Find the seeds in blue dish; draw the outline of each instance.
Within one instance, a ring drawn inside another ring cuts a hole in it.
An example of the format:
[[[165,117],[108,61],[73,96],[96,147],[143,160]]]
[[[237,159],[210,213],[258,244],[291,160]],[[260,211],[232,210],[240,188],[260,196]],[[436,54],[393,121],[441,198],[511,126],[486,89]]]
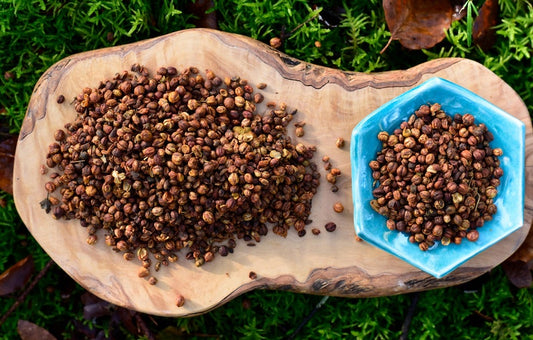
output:
[[[388,219],[386,225],[388,229],[408,233],[410,242],[418,244],[420,249],[425,251],[438,242],[445,246],[451,243],[460,244],[464,238],[470,241],[476,241],[479,236],[478,229],[498,211],[494,202],[503,173],[498,157],[504,154],[500,148],[492,148],[490,142],[494,139],[492,134],[483,123],[476,124],[474,116],[468,113],[451,116],[442,110],[440,104],[436,103],[432,105],[423,105],[398,127],[391,132],[382,131],[376,136],[382,142],[382,148],[377,154],[375,159],[369,162],[374,182],[372,194],[374,198],[370,203],[373,209]]]

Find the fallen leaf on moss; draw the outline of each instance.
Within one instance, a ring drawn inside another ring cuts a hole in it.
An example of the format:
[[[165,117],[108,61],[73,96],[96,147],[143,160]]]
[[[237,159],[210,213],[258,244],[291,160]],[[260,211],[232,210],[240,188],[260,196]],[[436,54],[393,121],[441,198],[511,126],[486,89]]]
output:
[[[507,277],[512,284],[518,288],[527,288],[531,286],[533,282],[533,278],[530,266],[528,263],[519,260],[517,261],[506,261],[501,265]]]
[[[414,50],[423,49],[432,47],[444,39],[446,30],[450,27],[454,10],[450,0],[436,0],[432,1],[422,0],[383,0],[383,6],[387,25],[391,34],[390,40],[384,48],[382,52],[387,48],[392,40],[398,40],[404,47]]]
[[[0,142],[0,189],[8,193],[13,194],[13,175],[14,157],[18,136],[12,136]]]
[[[466,11],[464,7],[466,2],[466,0],[452,0],[449,2],[451,2],[453,9],[454,13],[453,11],[452,20],[454,21],[461,20],[466,15]]]
[[[483,51],[487,51],[493,46],[496,41],[497,36],[494,27],[499,23],[499,6],[497,0],[486,0],[478,13],[478,15],[474,21],[472,33],[473,42],[480,47]]]
[[[531,265],[533,265],[533,225],[525,239],[525,240],[515,253],[510,256],[502,265],[506,275],[513,285],[519,288],[522,288],[531,286],[533,280],[531,272]]]
[[[4,272],[0,276],[0,296],[10,294],[22,288],[27,283],[31,276],[34,271],[34,261],[31,255],[19,261]]]
[[[49,332],[45,329],[31,322],[24,320],[18,320],[17,326],[17,330],[22,340],[56,340],[56,337]]]
[[[196,27],[218,29],[218,25],[216,13],[213,9],[214,4],[212,0],[197,0],[190,4],[188,8],[189,12],[197,18],[193,21]]]

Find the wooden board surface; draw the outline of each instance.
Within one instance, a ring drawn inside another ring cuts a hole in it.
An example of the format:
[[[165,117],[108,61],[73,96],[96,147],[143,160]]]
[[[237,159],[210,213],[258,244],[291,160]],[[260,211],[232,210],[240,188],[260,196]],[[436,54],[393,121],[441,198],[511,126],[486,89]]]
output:
[[[56,263],[85,288],[102,298],[121,306],[152,314],[170,316],[194,315],[217,307],[245,292],[255,289],[279,289],[299,292],[350,297],[366,297],[399,294],[460,284],[483,274],[509,257],[521,244],[529,230],[533,215],[533,170],[531,121],[527,109],[521,99],[506,83],[480,64],[466,59],[441,59],[428,62],[407,70],[371,74],[343,72],[302,62],[249,38],[213,30],[195,29],[175,33],[138,43],[74,55],[55,64],[41,78],[35,88],[20,135],[15,161],[14,192],[17,209],[30,232]],[[286,239],[270,233],[254,248],[239,242],[234,254],[224,258],[220,257],[198,268],[184,258],[157,273],[158,285],[152,286],[136,276],[139,263],[125,261],[104,244],[102,236],[96,246],[86,245],[86,232],[77,221],[55,221],[40,208],[39,203],[46,195],[43,186],[48,177],[39,175],[39,165],[44,164],[48,145],[53,141],[53,132],[75,117],[75,112],[70,102],[85,86],[96,87],[100,81],[113,77],[115,73],[129,69],[133,63],[139,63],[154,71],[158,66],[197,67],[201,70],[210,69],[220,76],[239,76],[254,84],[264,82],[269,85],[263,92],[267,101],[286,102],[289,108],[298,108],[298,120],[306,120],[304,142],[319,147],[315,156],[322,175],[322,184],[313,200],[312,225],[323,229],[319,237],[309,233],[300,239],[292,229]],[[349,142],[352,129],[361,119],[384,103],[433,76],[442,77],[469,89],[522,120],[526,126],[526,187],[524,227],[493,247],[477,256],[444,278],[436,279],[399,259],[364,242],[356,242],[352,217],[349,146],[339,149],[335,146],[336,137],[342,137]],[[340,168],[343,174],[338,180],[339,192],[331,193],[320,160],[323,155],[329,155],[334,166]],[[333,213],[333,201],[341,201],[346,208],[342,214]],[[332,220],[338,227],[334,233],[325,232],[323,226]],[[175,300],[178,294],[185,296],[186,304],[180,308],[176,307]],[[61,94],[67,98],[66,104],[56,104],[56,98]],[[257,280],[249,279],[249,271],[257,272]]]

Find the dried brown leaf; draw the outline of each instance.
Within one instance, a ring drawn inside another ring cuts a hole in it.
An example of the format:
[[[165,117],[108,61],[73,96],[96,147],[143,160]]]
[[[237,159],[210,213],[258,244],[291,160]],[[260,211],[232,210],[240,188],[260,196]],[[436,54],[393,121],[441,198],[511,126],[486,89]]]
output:
[[[18,136],[12,136],[0,142],[0,189],[8,193],[13,194],[13,175],[14,157]]]
[[[113,318],[116,318],[117,322],[123,327],[130,333],[135,336],[140,335],[139,328],[134,321],[135,312],[126,308],[118,307],[113,314]]]
[[[56,340],[56,337],[49,332],[45,329],[31,322],[24,320],[18,320],[17,326],[17,330],[22,340]]]
[[[415,50],[428,48],[432,47],[444,39],[446,30],[450,27],[454,10],[450,0],[436,0],[432,1],[422,0],[383,0],[383,6],[387,25],[391,34],[389,42],[382,51],[386,49],[392,40],[399,40],[403,47]]]
[[[480,47],[483,51],[487,51],[493,46],[496,41],[496,30],[493,28],[499,23],[499,6],[497,0],[486,0],[478,13],[478,15],[474,21],[472,33],[473,42]]]
[[[218,25],[216,13],[217,12],[211,11],[214,5],[213,0],[198,0],[191,3],[188,8],[189,12],[197,18],[193,21],[196,27],[218,29]]]
[[[527,263],[520,261],[506,261],[501,265],[507,277],[513,285],[519,288],[527,288],[531,286],[533,282],[533,278],[532,273]]]
[[[84,305],[83,312],[84,317],[86,320],[90,320],[98,318],[104,316],[108,316],[112,314],[111,308],[112,306],[111,304],[107,302],[102,300],[102,301],[96,303]]]
[[[455,21],[461,20],[466,14],[465,6],[466,0],[450,0],[451,4],[453,8],[453,11],[452,20]]]
[[[91,293],[87,291],[81,295],[80,299],[83,305],[88,305],[97,303],[103,300]]]
[[[533,225],[529,231],[524,241],[517,251],[506,260],[502,265],[502,267],[511,283],[520,288],[531,286],[532,282],[531,270],[530,266],[533,262]]]
[[[159,340],[176,340],[187,339],[188,337],[187,331],[181,328],[178,328],[174,326],[168,326],[162,330],[157,334],[156,338]]]
[[[516,252],[509,257],[507,261],[521,261],[525,263],[528,263],[533,260],[533,225],[532,225],[522,245],[518,248]]]
[[[34,261],[31,255],[19,261],[4,272],[0,276],[0,296],[10,294],[22,288],[27,283],[31,276],[34,271]]]

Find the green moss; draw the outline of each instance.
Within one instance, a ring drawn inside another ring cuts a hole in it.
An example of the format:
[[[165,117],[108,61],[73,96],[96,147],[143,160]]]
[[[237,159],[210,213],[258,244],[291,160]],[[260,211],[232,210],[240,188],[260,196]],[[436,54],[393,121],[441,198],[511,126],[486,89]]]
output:
[[[472,30],[473,14],[482,5],[482,1],[469,1],[470,17],[453,23],[444,41],[433,48],[421,51],[407,51],[396,40],[383,54],[379,53],[390,38],[380,1],[323,1],[289,0],[267,1],[215,0],[219,27],[225,31],[243,34],[267,43],[274,37],[284,37],[282,50],[293,57],[309,62],[350,71],[369,72],[408,68],[431,59],[443,57],[461,57],[476,60],[496,73],[518,92],[531,111],[533,106],[530,82],[533,77],[533,67],[530,54],[533,49],[533,11],[530,1],[500,0],[502,22],[497,28],[497,43],[486,53],[473,45],[469,34]],[[168,0],[157,3],[146,0],[121,1],[117,0],[85,1],[4,1],[0,2],[0,111],[12,132],[19,131],[32,90],[40,75],[55,62],[74,53],[132,42],[191,27],[194,19],[188,12],[189,1],[175,2]],[[511,287],[501,269],[496,268],[476,293],[466,293],[456,287],[420,293],[420,299],[410,329],[409,338],[431,339],[448,338],[475,339],[531,339],[533,332],[533,289],[516,290]],[[189,338],[206,338],[200,335],[221,335],[225,338],[266,339],[282,339],[291,335],[322,298],[318,296],[272,291],[256,291],[244,295],[207,314],[190,318],[153,318],[158,323],[147,322],[155,334],[166,328],[181,334],[197,334]],[[364,299],[330,298],[297,335],[297,339],[398,339],[411,300],[409,295]],[[107,329],[110,320],[84,321],[80,297],[84,290],[76,285],[66,293],[62,284],[69,281],[59,267],[54,266],[0,329],[1,339],[17,338],[16,325],[18,319],[26,319],[49,329],[57,336],[70,337],[76,321],[98,329]],[[30,253],[35,258],[37,271],[44,267],[49,258],[26,230],[16,212],[11,196],[1,192],[8,205],[0,210],[0,272]],[[0,297],[0,314],[4,314],[15,299],[14,297]],[[332,13],[339,21],[329,27],[321,18]]]

